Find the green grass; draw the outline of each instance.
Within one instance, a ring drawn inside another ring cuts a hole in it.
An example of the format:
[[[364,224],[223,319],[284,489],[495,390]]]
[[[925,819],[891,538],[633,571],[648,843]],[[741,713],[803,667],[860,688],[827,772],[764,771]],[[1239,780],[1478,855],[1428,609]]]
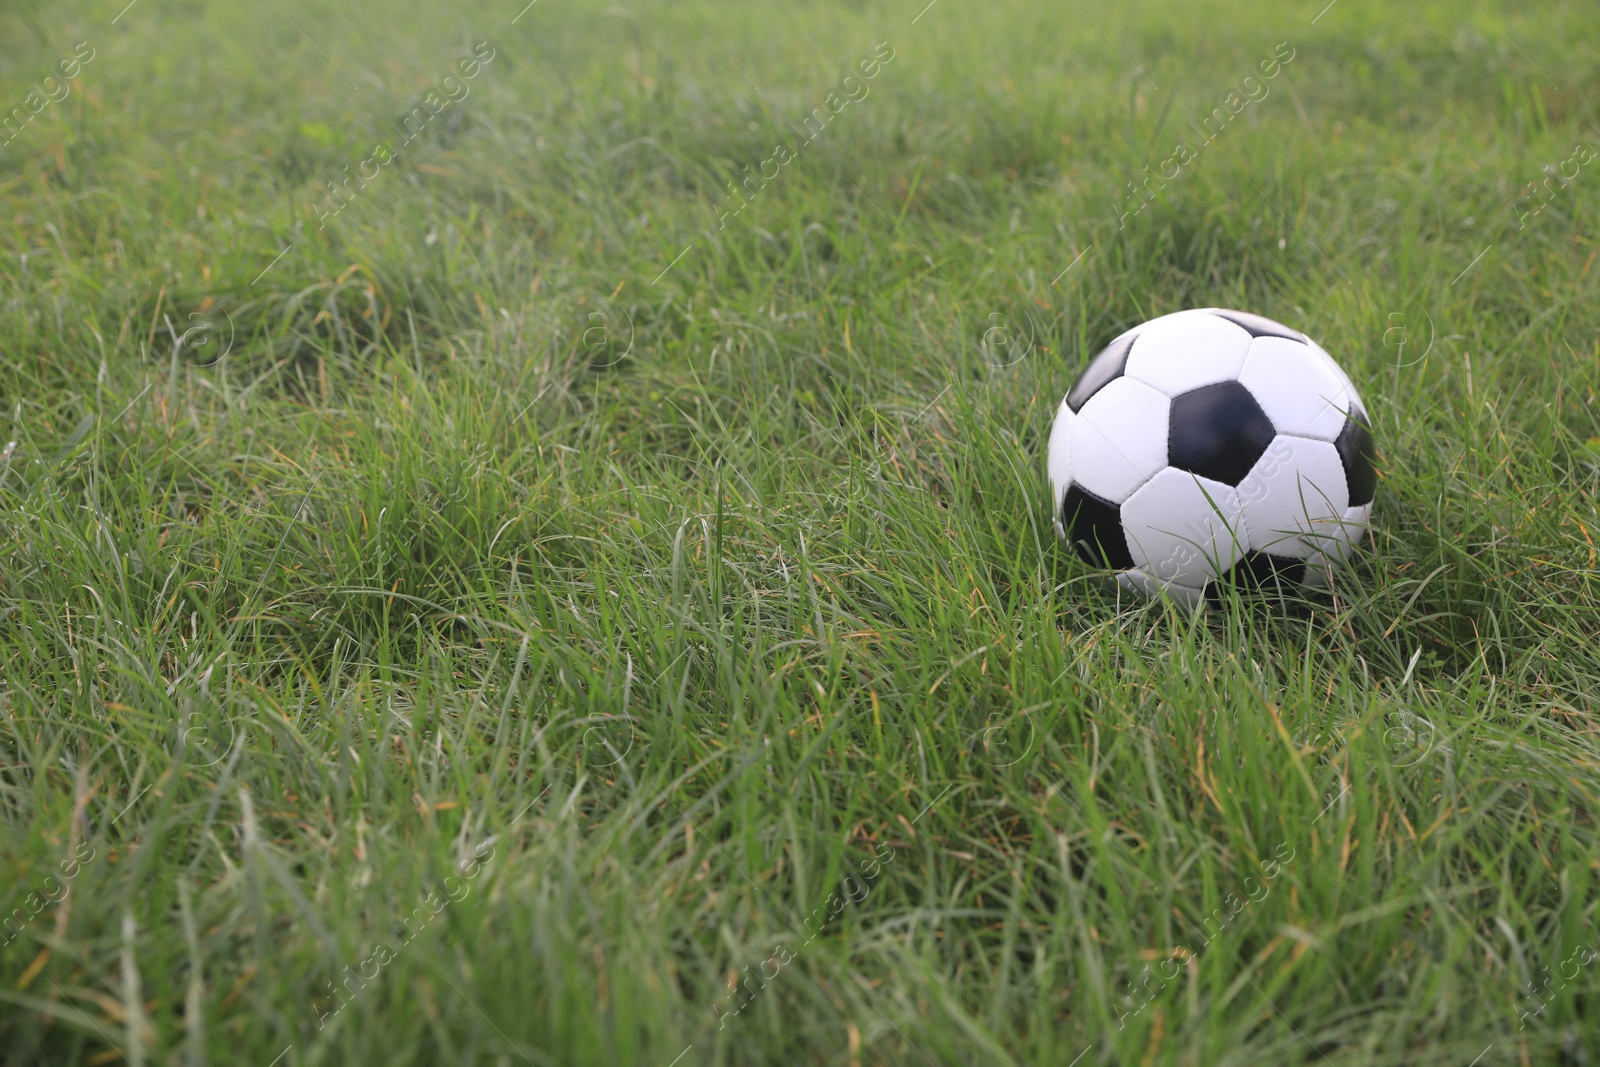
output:
[[[95,57],[0,150],[0,443],[16,441],[0,469],[0,919],[0,1062],[7,1064],[1197,1064],[1581,1064],[1600,1056],[1599,907],[1600,534],[1600,161],[1539,200],[1517,200],[1582,142],[1600,152],[1600,28],[1582,4],[1246,4],[970,3],[591,3],[272,6],[150,0],[0,11],[0,114],[9,114],[83,40]],[[1098,345],[1141,319],[1196,304],[1243,307],[1301,326],[1344,361],[1373,414],[1382,473],[1372,537],[1330,593],[1287,605],[1242,601],[1200,617],[1131,601],[1054,542],[1042,450],[1058,399]],[[1152,203],[1119,230],[1115,203],[1286,40],[1295,58]],[[407,146],[395,125],[484,40],[495,55]],[[884,41],[894,55],[813,142],[794,131]],[[397,157],[319,229],[325,186],[388,141]],[[728,186],[784,142],[795,157],[726,225]]]

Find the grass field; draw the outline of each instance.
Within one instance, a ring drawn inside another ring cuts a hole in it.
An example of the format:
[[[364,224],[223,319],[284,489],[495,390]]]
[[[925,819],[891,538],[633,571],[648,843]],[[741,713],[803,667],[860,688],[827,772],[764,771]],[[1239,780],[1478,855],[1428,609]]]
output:
[[[0,806],[0,1064],[845,1064],[1582,1064],[1600,1062],[1600,641],[1600,125],[1600,24],[1581,2],[1035,4],[962,0],[709,3],[241,4],[70,2],[0,9]],[[1372,412],[1381,478],[1368,548],[1326,593],[1288,604],[1239,601],[1202,616],[1128,600],[1054,541],[1043,458],[1051,416],[1079,367],[1116,332],[1155,314],[1206,304],[1250,309],[1305,329],[1345,363]]]

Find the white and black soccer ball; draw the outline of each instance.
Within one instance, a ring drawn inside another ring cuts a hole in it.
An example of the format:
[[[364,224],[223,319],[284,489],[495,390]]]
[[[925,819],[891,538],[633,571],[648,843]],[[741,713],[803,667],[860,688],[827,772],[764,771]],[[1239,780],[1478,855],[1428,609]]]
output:
[[[1159,317],[1122,334],[1092,360],[1061,403],[1049,441],[1048,462],[1057,531],[1088,562],[1113,567],[1121,584],[1151,597],[1163,593],[1193,606],[1217,599],[1227,581],[1246,586],[1320,584],[1329,565],[1345,560],[1369,523],[1376,482],[1369,419],[1349,377],[1323,348],[1295,330],[1257,315],[1222,309],[1195,309]]]

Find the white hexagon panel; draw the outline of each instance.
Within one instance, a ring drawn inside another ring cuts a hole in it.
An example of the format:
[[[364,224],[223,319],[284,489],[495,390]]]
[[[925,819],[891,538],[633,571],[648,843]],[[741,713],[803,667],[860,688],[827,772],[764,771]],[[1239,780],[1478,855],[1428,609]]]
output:
[[[1226,319],[1212,314],[1180,314],[1155,321],[1141,330],[1131,346],[1124,371],[1125,375],[1150,385],[1170,397],[1176,397],[1199,387],[1237,378],[1251,347],[1251,336],[1245,329]]]
[[[1292,559],[1309,559],[1314,553],[1313,545],[1322,538],[1336,533],[1349,504],[1347,478],[1339,452],[1332,443],[1279,434],[1237,487],[1250,549]]]
[[[1231,486],[1169,467],[1152,478],[1121,505],[1120,515],[1134,567],[1158,582],[1202,590],[1208,582],[1231,569],[1247,548],[1238,491]]]
[[[1126,377],[1118,377],[1096,392],[1071,420],[1068,435],[1073,481],[1085,491],[1112,503],[1120,503],[1167,465],[1167,423],[1170,407],[1170,399],[1150,386]]]
[[[1305,344],[1288,339],[1268,336],[1253,341],[1238,380],[1256,399],[1279,434],[1288,434],[1333,442],[1344,428],[1354,398],[1343,376],[1331,362],[1314,353]]]

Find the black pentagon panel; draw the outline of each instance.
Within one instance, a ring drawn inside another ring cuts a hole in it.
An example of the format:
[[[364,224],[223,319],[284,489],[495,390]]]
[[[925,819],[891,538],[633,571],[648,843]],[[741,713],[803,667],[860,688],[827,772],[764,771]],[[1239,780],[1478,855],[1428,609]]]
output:
[[[1375,442],[1368,428],[1365,414],[1354,409],[1335,442],[1346,476],[1349,493],[1349,502],[1352,507],[1370,504],[1374,499],[1377,479],[1374,462],[1375,454]]]
[[[1131,569],[1134,564],[1125,536],[1118,507],[1091,494],[1074,484],[1066,492],[1062,507],[1061,520],[1069,541],[1080,558],[1092,565],[1105,565],[1117,570]]]
[[[1276,436],[1275,427],[1248,389],[1238,381],[1226,381],[1201,387],[1181,395],[1172,401],[1168,442],[1169,464],[1176,468],[1232,486],[1237,486],[1249,472]]]
[[[1307,340],[1304,335],[1265,317],[1248,313],[1229,310],[1230,311],[1217,311],[1213,313],[1243,328],[1254,337],[1268,336],[1285,338],[1303,343]]]
[[[1118,339],[1094,357],[1082,373],[1065,398],[1065,402],[1074,413],[1079,412],[1087,401],[1101,389],[1124,373],[1129,352],[1136,337],[1130,335]]]
[[[1226,597],[1227,588],[1231,586],[1243,592],[1265,592],[1282,594],[1289,592],[1305,578],[1307,564],[1303,560],[1280,556],[1260,551],[1252,551],[1246,553],[1229,571],[1217,580],[1207,583],[1205,592],[1208,600],[1215,605],[1220,605]]]

